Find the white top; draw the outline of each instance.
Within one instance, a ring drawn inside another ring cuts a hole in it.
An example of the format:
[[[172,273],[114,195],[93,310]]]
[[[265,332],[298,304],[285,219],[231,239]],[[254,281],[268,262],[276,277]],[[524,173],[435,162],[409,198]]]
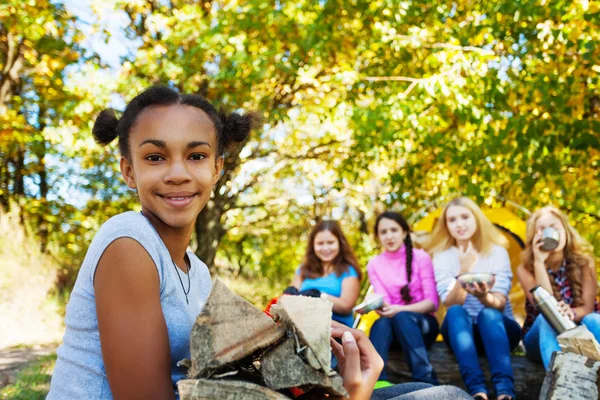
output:
[[[507,298],[506,304],[503,312],[504,316],[514,320],[511,304],[507,297],[512,285],[512,272],[508,253],[504,247],[495,244],[486,255],[479,254],[477,261],[471,272],[486,272],[495,274],[496,281],[490,292],[495,292],[500,293]],[[454,284],[458,284],[455,278],[459,274],[460,270],[459,251],[457,247],[453,246],[445,250],[437,253],[433,257],[434,272],[437,289],[439,297],[444,303],[449,293],[453,288]],[[475,296],[468,294],[463,306],[471,317],[475,319],[484,306]]]

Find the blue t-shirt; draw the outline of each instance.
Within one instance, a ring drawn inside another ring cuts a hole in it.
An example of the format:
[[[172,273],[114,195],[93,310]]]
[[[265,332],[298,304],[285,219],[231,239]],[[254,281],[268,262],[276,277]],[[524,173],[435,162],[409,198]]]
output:
[[[184,378],[187,371],[182,367],[177,367],[177,362],[185,358],[190,358],[190,334],[196,318],[204,306],[212,288],[212,283],[208,269],[204,263],[192,252],[186,252],[190,263],[190,287],[187,302],[176,270],[168,250],[148,220],[138,212],[125,212],[109,219],[103,224],[91,243],[79,273],[67,307],[65,320],[66,330],[62,344],[57,351],[57,359],[47,400],[78,399],[109,400],[113,398],[106,374],[100,345],[94,288],[94,275],[100,258],[107,247],[116,239],[125,237],[134,239],[141,244],[151,257],[157,269],[160,283],[160,300],[168,332],[171,358],[171,374],[174,391],[177,381]]]
[[[342,283],[344,279],[351,277],[359,278],[354,266],[348,266],[348,269],[339,276],[337,276],[335,272],[333,272],[326,276],[317,278],[307,278],[302,281],[300,288],[301,291],[309,289],[316,289],[331,296],[340,297],[342,290]],[[333,312],[332,319],[351,327],[353,323],[353,314],[351,313],[343,315]],[[297,269],[296,274],[300,275],[300,269]]]

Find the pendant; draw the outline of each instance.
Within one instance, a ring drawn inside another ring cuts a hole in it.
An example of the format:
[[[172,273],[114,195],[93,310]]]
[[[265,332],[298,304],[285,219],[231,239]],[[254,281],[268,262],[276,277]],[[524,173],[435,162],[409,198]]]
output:
[[[189,306],[188,295],[187,294],[185,295],[186,299],[186,302]]]

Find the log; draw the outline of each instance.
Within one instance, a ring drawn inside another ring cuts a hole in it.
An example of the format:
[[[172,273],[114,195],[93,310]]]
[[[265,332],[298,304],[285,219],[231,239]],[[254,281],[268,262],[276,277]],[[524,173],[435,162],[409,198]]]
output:
[[[225,380],[189,379],[185,379],[178,382],[179,395],[181,400],[212,400],[216,399],[229,400],[289,400],[289,397],[268,388],[244,381]]]
[[[315,370],[300,357],[297,353],[295,338],[288,338],[284,341],[265,353],[261,359],[261,371],[266,385],[270,388],[276,390],[285,389],[293,387],[314,386],[322,388],[325,392],[338,396],[346,396],[347,393],[343,385],[342,378],[336,374],[330,377],[322,371]]]
[[[584,356],[572,353],[555,352],[552,356],[551,362],[542,387],[539,400],[561,400],[565,399],[576,400],[598,399],[600,391],[598,383],[598,376],[600,368],[600,361],[595,361]]]
[[[539,397],[545,374],[542,364],[536,363],[524,356],[516,355],[511,355],[511,362],[515,379],[515,390],[518,399],[536,399]],[[459,372],[458,365],[453,355],[443,342],[436,342],[429,351],[429,358],[441,384],[451,385],[466,389]],[[394,383],[402,383],[411,381],[411,374],[406,365],[403,354],[397,348],[391,348],[389,360],[386,368],[389,380]],[[488,389],[493,389],[491,381],[488,363],[486,357],[480,357],[479,361],[488,382]]]
[[[191,333],[190,346],[192,361],[189,377],[194,378],[207,377],[224,366],[243,359],[261,349],[266,348],[282,339],[285,334],[285,330],[262,312],[244,299],[227,288],[220,280],[216,279],[213,284],[213,288],[205,306],[197,318]]]
[[[326,374],[331,375],[336,374],[331,368],[331,346],[329,341],[331,336],[331,326],[332,306],[331,302],[322,299],[302,296],[282,296],[275,305],[271,306],[271,313],[276,321],[282,322],[289,336],[297,336],[300,340],[302,344],[306,345],[305,358],[312,367],[316,369],[322,369]]]

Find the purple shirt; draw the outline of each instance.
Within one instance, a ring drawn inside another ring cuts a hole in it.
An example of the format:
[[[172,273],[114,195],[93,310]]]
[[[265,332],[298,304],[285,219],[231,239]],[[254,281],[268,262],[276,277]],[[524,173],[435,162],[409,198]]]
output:
[[[370,260],[367,266],[368,277],[375,293],[383,294],[387,303],[391,305],[406,305],[399,291],[407,284],[406,267],[406,248],[403,244],[401,248],[394,252],[385,251],[377,256]],[[427,252],[421,249],[413,249],[412,272],[409,288],[412,299],[411,304],[417,303],[423,300],[427,299],[432,301],[437,309],[439,305],[434,275],[433,266],[431,258]]]

